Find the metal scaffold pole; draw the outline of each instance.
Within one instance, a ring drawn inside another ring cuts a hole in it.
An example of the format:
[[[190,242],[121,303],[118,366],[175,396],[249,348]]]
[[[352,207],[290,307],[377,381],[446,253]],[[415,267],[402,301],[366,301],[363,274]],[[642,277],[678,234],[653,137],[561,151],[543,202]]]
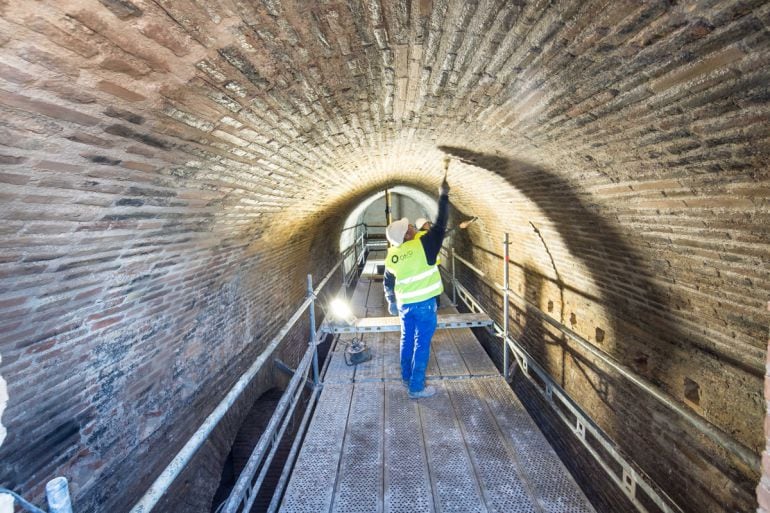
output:
[[[503,353],[503,376],[507,381],[509,373],[509,362],[507,342],[509,335],[509,243],[509,235],[506,231],[504,239],[504,256],[503,263],[504,267],[503,272],[504,281],[503,294]]]
[[[312,274],[307,274],[307,292],[310,299],[309,311],[310,323],[310,339],[309,343],[313,348],[313,358],[312,362],[313,370],[313,383],[317,386],[319,382],[319,375],[318,354],[316,340],[315,300],[315,296],[313,288]]]
[[[452,284],[452,304],[456,306],[457,304],[457,299],[456,295],[457,289],[456,273],[456,269],[455,252],[454,247],[450,248],[451,254],[451,262]]]
[[[366,224],[364,224],[364,229],[363,236],[361,240],[361,254],[364,255],[361,259],[365,259],[366,251],[366,241],[368,238],[368,228]]]
[[[353,245],[354,247],[354,261],[353,265],[356,266],[358,265],[358,255],[359,257],[358,248],[358,233],[359,231],[357,227],[354,231]]]

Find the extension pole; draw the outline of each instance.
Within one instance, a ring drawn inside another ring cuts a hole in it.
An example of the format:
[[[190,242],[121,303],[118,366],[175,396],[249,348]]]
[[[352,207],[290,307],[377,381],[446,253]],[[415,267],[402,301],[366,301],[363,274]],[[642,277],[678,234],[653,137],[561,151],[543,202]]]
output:
[[[456,269],[455,251],[454,247],[450,248],[451,254],[451,262],[452,284],[452,302],[454,306],[457,306],[457,299],[456,294],[457,290]]]
[[[503,312],[504,317],[503,324],[503,370],[504,378],[507,382],[509,373],[509,365],[507,341],[509,334],[509,235],[506,231],[504,239],[504,256],[503,263],[504,267],[503,272],[504,282],[503,293],[504,297]]]
[[[390,196],[389,189],[385,188],[385,214],[386,226],[391,224],[392,220],[391,198]]]
[[[307,274],[307,293],[310,300],[309,308],[310,326],[310,339],[309,343],[313,348],[313,359],[312,363],[313,367],[313,382],[317,387],[319,380],[318,353],[317,349],[316,336],[315,304],[315,297],[313,287],[312,274]]]

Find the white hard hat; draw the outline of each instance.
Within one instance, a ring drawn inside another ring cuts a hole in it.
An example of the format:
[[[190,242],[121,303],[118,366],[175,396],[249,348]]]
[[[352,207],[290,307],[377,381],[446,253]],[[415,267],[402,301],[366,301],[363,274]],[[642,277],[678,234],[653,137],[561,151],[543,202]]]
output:
[[[400,246],[404,241],[404,237],[408,230],[409,224],[408,218],[405,217],[392,223],[386,227],[386,236],[392,245],[396,247]]]
[[[418,218],[416,221],[415,226],[417,230],[421,230],[424,224],[430,222],[428,219],[424,218]]]

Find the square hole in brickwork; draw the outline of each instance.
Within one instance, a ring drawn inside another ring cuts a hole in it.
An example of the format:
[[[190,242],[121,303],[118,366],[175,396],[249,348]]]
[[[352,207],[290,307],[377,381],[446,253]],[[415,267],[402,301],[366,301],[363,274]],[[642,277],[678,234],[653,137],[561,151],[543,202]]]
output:
[[[648,365],[648,355],[640,352],[634,357],[633,362],[634,366],[637,371],[643,372],[647,371]]]
[[[595,338],[598,343],[602,343],[603,342],[605,337],[605,333],[604,330],[599,327],[596,327],[596,329]]]
[[[554,308],[554,304],[552,300],[549,300],[547,304],[547,311],[550,313],[552,313]]]
[[[691,379],[685,376],[684,381],[684,394],[686,399],[696,405],[699,405],[700,397],[700,387],[698,383]]]
[[[574,326],[577,322],[576,314],[575,313],[571,313],[570,316],[570,323]]]

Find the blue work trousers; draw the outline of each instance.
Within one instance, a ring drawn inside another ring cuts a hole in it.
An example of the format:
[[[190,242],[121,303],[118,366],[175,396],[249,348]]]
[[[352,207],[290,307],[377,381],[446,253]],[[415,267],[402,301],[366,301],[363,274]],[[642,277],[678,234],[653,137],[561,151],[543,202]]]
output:
[[[400,355],[402,378],[407,383],[410,393],[419,392],[424,388],[425,374],[429,359],[431,340],[437,326],[437,306],[435,297],[430,299],[415,303],[401,305],[398,309],[401,325]]]

